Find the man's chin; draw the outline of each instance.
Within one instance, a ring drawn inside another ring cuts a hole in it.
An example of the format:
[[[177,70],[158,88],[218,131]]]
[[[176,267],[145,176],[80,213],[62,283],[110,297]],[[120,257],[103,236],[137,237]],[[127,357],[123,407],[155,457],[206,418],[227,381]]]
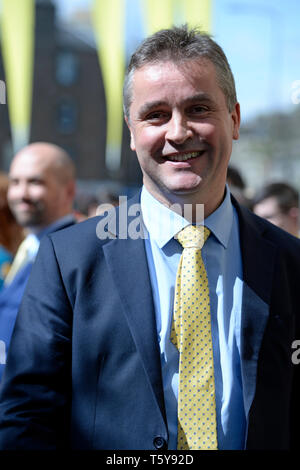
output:
[[[201,191],[201,187],[203,186],[203,181],[201,177],[197,177],[191,181],[185,182],[180,182],[176,184],[168,185],[168,190],[170,194],[173,194],[177,196],[183,196],[193,195]]]
[[[197,193],[199,190],[199,185],[195,186],[187,186],[181,187],[183,186],[175,187],[170,189],[170,193],[172,193],[178,195],[183,195],[181,196],[192,194],[190,195]]]
[[[171,177],[167,179],[165,178],[160,180],[160,182],[156,182],[144,178],[144,183],[149,192],[155,197],[159,200],[165,200],[170,202],[175,201],[180,203],[180,199],[183,202],[190,199],[195,199],[195,195],[201,193],[203,184],[203,180],[199,175],[197,177],[173,180],[173,182]]]
[[[26,228],[32,227],[39,226],[39,221],[34,218],[30,217],[22,216],[17,216],[16,219],[18,224],[23,227]]]

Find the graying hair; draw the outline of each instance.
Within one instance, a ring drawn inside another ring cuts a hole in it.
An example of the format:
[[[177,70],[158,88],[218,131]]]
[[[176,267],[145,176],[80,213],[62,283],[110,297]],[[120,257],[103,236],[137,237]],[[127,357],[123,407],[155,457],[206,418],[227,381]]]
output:
[[[227,104],[228,110],[232,111],[237,101],[236,91],[234,78],[229,64],[225,54],[221,47],[206,33],[204,33],[197,28],[189,29],[187,25],[160,30],[144,40],[132,56],[126,71],[123,90],[124,114],[129,120],[129,112],[132,100],[132,84],[134,72],[145,65],[165,61],[171,61],[175,63],[201,58],[205,58],[211,61],[215,66],[218,83],[225,96]]]

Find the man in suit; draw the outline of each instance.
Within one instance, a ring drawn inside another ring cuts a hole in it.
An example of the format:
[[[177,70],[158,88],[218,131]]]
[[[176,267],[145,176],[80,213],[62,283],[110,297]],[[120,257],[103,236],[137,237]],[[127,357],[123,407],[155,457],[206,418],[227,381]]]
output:
[[[73,162],[66,152],[61,148],[53,144],[41,142],[36,142],[25,147],[16,154],[11,164],[9,175],[10,179],[8,191],[8,201],[11,209],[17,221],[26,231],[27,236],[20,246],[17,252],[10,270],[5,278],[5,287],[0,294],[0,339],[2,346],[0,365],[0,379],[4,369],[11,336],[17,314],[28,279],[41,239],[47,234],[73,224],[75,220],[72,214],[72,206],[75,188],[75,174]]]
[[[198,302],[191,309],[195,319],[205,318],[205,327],[211,331],[205,340],[209,346],[209,373],[214,370],[213,381],[192,384],[200,388],[190,400],[200,400],[205,395],[210,404],[210,416],[203,412],[211,427],[212,447],[208,431],[204,446],[190,444],[188,439],[183,448],[254,449],[285,449],[297,444],[299,407],[299,368],[292,359],[292,347],[299,336],[299,241],[238,205],[230,196],[226,183],[226,174],[233,139],[238,139],[240,115],[232,73],[222,49],[208,36],[184,27],[158,32],[144,41],[132,57],[125,79],[124,92],[125,117],[131,133],[131,148],[136,151],[143,173],[144,188],[132,200],[107,213],[47,237],[42,242],[17,321],[0,396],[0,449],[176,449],[178,433],[190,431],[182,428],[177,397],[182,395],[182,355],[171,339],[175,314],[176,273],[183,264],[184,250],[178,240],[183,228],[194,229],[198,224],[209,236],[202,249],[201,273],[209,285],[210,315],[201,316],[209,304],[201,280],[200,292],[206,302]],[[203,429],[205,422],[194,405],[189,419]],[[207,352],[196,348],[192,358]],[[33,331],[25,327],[29,321],[36,326]],[[203,326],[194,332],[202,335]]]

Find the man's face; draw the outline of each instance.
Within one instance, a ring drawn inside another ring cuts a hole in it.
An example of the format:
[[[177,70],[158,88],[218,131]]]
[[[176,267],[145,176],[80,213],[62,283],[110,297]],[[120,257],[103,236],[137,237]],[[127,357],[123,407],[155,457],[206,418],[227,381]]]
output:
[[[205,213],[213,211],[223,198],[227,167],[232,148],[232,138],[237,140],[240,120],[238,103],[232,112],[228,111],[225,97],[217,82],[214,65],[206,59],[196,61],[191,60],[180,65],[169,61],[145,65],[134,73],[132,88],[132,101],[128,123],[131,134],[131,149],[136,151],[143,174],[145,187],[161,202],[179,201],[206,203]]]
[[[25,151],[17,156],[12,163],[10,170],[10,183],[8,193],[8,200],[10,207],[18,222],[21,226],[39,229],[55,221],[60,215],[60,205],[65,194],[65,189],[58,181],[57,174],[48,159],[35,153]]]
[[[281,210],[275,197],[268,197],[256,204],[253,208],[253,212],[257,215],[267,220],[275,225],[292,234],[296,236],[297,234],[297,222],[296,217],[291,214],[293,214],[292,210],[286,213]]]

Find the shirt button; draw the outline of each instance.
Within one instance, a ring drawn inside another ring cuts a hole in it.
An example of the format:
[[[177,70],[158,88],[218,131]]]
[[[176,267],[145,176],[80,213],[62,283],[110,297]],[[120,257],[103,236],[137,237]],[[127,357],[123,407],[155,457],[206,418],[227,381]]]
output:
[[[153,443],[156,449],[160,449],[162,450],[167,448],[167,444],[165,439],[163,437],[159,436],[158,436],[154,438]]]

